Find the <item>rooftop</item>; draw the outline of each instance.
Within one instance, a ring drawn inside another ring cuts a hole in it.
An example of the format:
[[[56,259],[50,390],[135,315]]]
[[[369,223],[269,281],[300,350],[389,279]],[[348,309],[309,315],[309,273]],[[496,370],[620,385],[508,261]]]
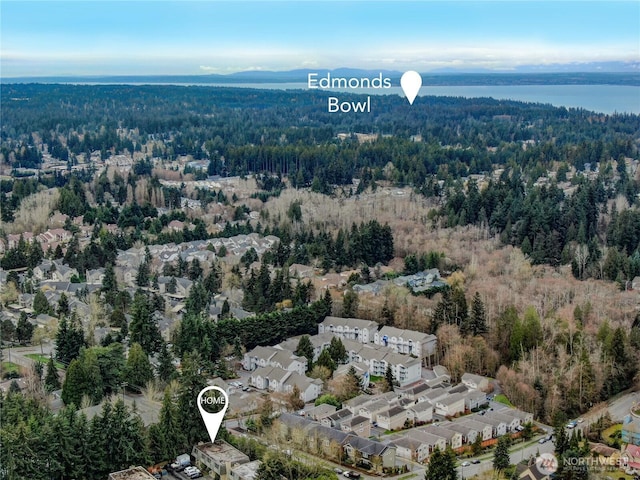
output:
[[[156,480],[148,471],[143,468],[138,466],[117,472],[111,473],[109,475],[108,480]]]
[[[229,444],[223,441],[213,443],[209,442],[194,446],[194,450],[198,450],[213,459],[218,463],[227,463],[225,462],[235,463],[248,462],[248,458],[245,454]]]

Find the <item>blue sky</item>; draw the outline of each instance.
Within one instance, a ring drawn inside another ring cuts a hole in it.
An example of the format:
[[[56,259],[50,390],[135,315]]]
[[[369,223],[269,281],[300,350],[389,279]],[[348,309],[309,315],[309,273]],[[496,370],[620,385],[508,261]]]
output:
[[[450,1],[446,2],[362,1],[353,2],[219,1],[174,2],[168,1],[71,1],[14,1],[0,0],[0,58],[3,77],[41,75],[172,74],[225,73],[250,69],[276,70],[349,67],[426,71],[443,68],[507,70],[522,65],[545,65],[557,63],[618,61],[640,62],[640,2],[550,1]]]

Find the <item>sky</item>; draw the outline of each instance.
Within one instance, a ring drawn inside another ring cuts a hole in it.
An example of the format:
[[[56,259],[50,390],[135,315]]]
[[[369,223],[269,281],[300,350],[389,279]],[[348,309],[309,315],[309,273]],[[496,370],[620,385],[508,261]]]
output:
[[[139,75],[229,73],[248,70],[278,70],[350,67],[356,68],[430,71],[440,69],[509,71],[520,66],[615,61],[640,63],[640,1],[446,1],[217,1],[70,1],[0,0],[0,73],[1,77],[68,75]]]

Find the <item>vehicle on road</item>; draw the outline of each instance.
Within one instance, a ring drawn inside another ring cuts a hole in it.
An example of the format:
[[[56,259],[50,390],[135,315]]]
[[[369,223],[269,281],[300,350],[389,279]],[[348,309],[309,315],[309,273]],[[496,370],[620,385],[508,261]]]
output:
[[[578,422],[576,421],[570,421],[566,426],[566,428],[571,429],[575,428],[577,426]]]
[[[541,438],[538,442],[539,444],[543,444],[547,442],[548,441],[546,437]]]
[[[361,476],[359,473],[347,470],[343,474],[344,477],[349,478],[355,479],[359,479]]]
[[[334,468],[334,472],[338,474],[338,475],[343,473],[343,470],[339,468],[335,467],[337,468]]]
[[[467,467],[471,465],[472,464],[468,461],[464,461],[466,462],[462,462],[461,465],[463,467]]]
[[[475,459],[471,461],[472,464],[476,464],[476,465],[481,463],[481,460],[477,459]]]

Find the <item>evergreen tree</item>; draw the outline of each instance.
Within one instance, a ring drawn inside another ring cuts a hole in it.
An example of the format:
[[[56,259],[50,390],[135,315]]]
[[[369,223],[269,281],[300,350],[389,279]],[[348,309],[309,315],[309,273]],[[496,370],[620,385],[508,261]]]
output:
[[[148,287],[150,278],[150,271],[149,264],[144,260],[140,265],[136,277],[136,285],[139,287]]]
[[[473,298],[472,303],[471,311],[470,328],[470,333],[473,335],[481,335],[487,332],[486,317],[485,308],[483,303],[478,292],[476,292]]]
[[[160,459],[169,459],[174,458],[182,452],[186,440],[182,429],[180,413],[168,389],[164,393],[162,406],[159,415],[158,423],[152,425],[149,429],[149,434],[150,448],[153,458]]]
[[[437,446],[429,458],[429,462],[425,474],[425,480],[457,480],[458,477],[455,466],[455,454],[448,447],[445,451],[441,451]]]
[[[388,326],[393,326],[395,321],[394,317],[394,313],[389,307],[387,298],[385,301],[381,310],[380,317],[383,325]]]
[[[205,288],[201,282],[195,282],[190,290],[189,295],[185,303],[186,308],[186,312],[194,315],[198,315],[203,312],[208,308],[209,302],[211,295]]]
[[[505,470],[509,467],[510,463],[509,448],[510,440],[508,435],[504,435],[499,438],[494,454],[493,465],[494,470],[501,472]]]
[[[64,292],[63,292],[60,297],[58,302],[57,313],[58,317],[66,316],[69,315],[70,311],[69,303],[68,298]]]
[[[348,355],[344,346],[340,338],[334,336],[331,340],[330,344],[328,348],[328,352],[335,365],[345,363],[348,358]]]
[[[144,351],[149,355],[158,351],[162,344],[162,338],[156,322],[154,321],[147,297],[139,290],[135,295],[132,307],[132,319],[129,327],[130,341],[133,343],[139,343]]]
[[[163,343],[158,356],[158,360],[157,375],[160,380],[166,383],[170,382],[177,376],[177,371],[173,363],[173,356],[167,347],[166,343]]]
[[[357,316],[357,312],[359,303],[359,298],[357,294],[351,290],[347,290],[343,297],[343,301],[342,318],[354,318]]]
[[[392,369],[390,364],[388,364],[387,367],[385,374],[386,391],[394,391],[395,378],[394,377]]]
[[[124,379],[128,384],[138,390],[145,387],[148,382],[153,379],[153,370],[147,355],[139,343],[133,343],[129,351],[124,372]]]
[[[225,299],[221,308],[220,318],[223,319],[229,318],[230,314],[230,305],[227,299]]]
[[[20,344],[24,344],[31,341],[31,340],[35,326],[28,321],[25,313],[21,312],[16,328],[15,334],[17,339]]]
[[[63,317],[61,318],[56,336],[56,359],[65,365],[69,365],[71,361],[79,356],[81,348],[85,345],[84,334],[81,327],[77,321],[75,315],[72,315],[70,319]]]
[[[73,359],[66,371],[61,397],[66,406],[72,404],[79,408],[83,395],[88,391],[91,380],[87,375],[86,371],[83,365],[78,359]]]
[[[51,392],[60,389],[60,381],[56,367],[52,356],[50,356],[47,365],[47,369],[45,379],[45,387],[46,391]]]
[[[182,374],[180,378],[180,387],[177,402],[179,412],[198,412],[198,407],[196,403],[198,394],[206,385],[205,377],[200,374],[201,366],[201,359],[199,355],[195,354],[188,354],[183,358],[182,365]],[[209,441],[208,433],[200,415],[183,415],[182,420],[182,430],[185,436],[185,443],[182,448],[193,445],[199,441]]]
[[[310,371],[313,365],[314,349],[312,345],[308,335],[303,335],[300,339],[297,347],[294,353],[299,356],[305,357],[307,360],[307,371]]]
[[[35,295],[33,302],[33,310],[36,315],[43,314],[48,314],[51,308],[47,299],[43,292],[40,290],[38,290]]]
[[[113,265],[112,263],[108,263],[105,267],[105,272],[103,280],[102,289],[101,289],[105,296],[105,302],[113,306],[115,302],[118,291],[117,281]]]
[[[177,282],[176,278],[172,276],[171,279],[167,285],[166,289],[167,293],[171,294],[175,294],[177,289]]]
[[[331,294],[328,288],[327,288],[323,297],[323,301],[325,309],[325,316],[330,315],[331,315],[332,311],[332,308],[333,304]]]
[[[355,367],[351,366],[349,369],[345,378],[343,397],[341,400],[347,400],[356,396],[357,396],[361,389],[362,380],[357,374]]]
[[[335,371],[336,365],[334,361],[329,353],[328,349],[324,349],[320,354],[316,363],[316,365],[321,366],[328,368],[331,372]]]

